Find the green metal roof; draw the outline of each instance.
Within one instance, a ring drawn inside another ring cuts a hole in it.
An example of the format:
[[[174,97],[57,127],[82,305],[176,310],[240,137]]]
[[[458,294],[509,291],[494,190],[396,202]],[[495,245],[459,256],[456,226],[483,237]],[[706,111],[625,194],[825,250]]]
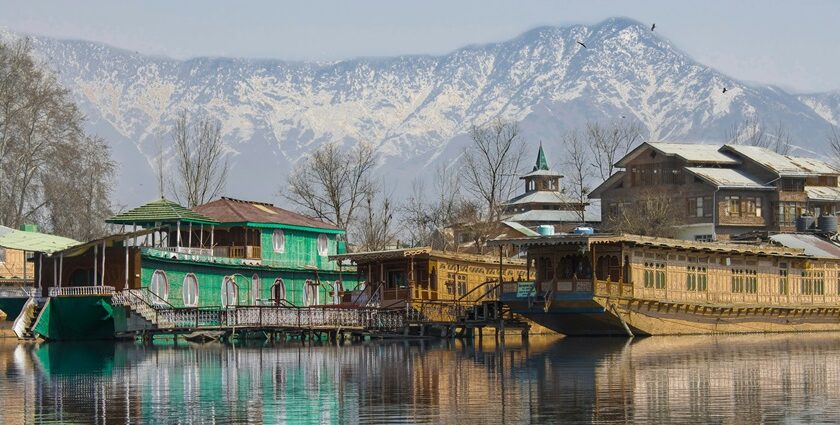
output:
[[[186,208],[174,202],[162,198],[117,215],[106,220],[107,223],[128,224],[143,224],[172,222],[190,222],[200,224],[218,224],[218,222],[197,212]]]
[[[533,171],[542,170],[549,170],[549,168],[544,152],[541,141],[540,143],[538,155]]]
[[[72,239],[48,234],[30,231],[21,231],[2,226],[0,226],[0,247],[33,252],[40,252],[50,254],[81,243]]]

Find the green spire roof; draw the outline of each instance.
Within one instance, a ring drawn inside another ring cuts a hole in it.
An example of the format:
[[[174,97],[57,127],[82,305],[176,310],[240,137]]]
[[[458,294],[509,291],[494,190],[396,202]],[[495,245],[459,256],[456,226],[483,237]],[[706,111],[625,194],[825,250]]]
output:
[[[184,207],[174,202],[162,198],[117,215],[106,220],[107,223],[128,224],[138,224],[138,225],[169,222],[190,222],[198,224],[218,224],[216,221],[199,213]]]
[[[533,171],[542,170],[550,170],[543,150],[542,143],[540,142],[539,150],[536,162]]]

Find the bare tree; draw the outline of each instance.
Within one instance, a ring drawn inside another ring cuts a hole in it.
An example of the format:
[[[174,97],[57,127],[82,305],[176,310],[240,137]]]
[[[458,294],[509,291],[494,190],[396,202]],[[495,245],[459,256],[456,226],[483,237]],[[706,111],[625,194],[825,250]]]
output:
[[[837,126],[832,125],[829,131],[826,136],[826,138],[831,149],[834,161],[836,165],[840,165],[840,131]]]
[[[591,164],[584,142],[578,131],[572,130],[565,134],[561,143],[565,146],[565,161],[563,162],[565,179],[565,191],[581,204],[588,202],[588,194],[592,190],[589,184],[593,176]],[[584,209],[580,209],[578,213],[581,223],[585,220]]]
[[[171,135],[173,143],[176,165],[176,178],[171,181],[170,190],[176,201],[190,208],[206,203],[222,193],[227,180],[229,165],[229,158],[222,140],[220,123],[207,117],[203,117],[193,121],[186,110],[182,110],[175,119]]]
[[[376,188],[371,179],[371,175],[377,159],[373,145],[365,143],[358,144],[348,151],[342,149],[335,143],[322,145],[307,158],[297,164],[289,175],[287,190],[282,192],[283,196],[306,212],[343,229],[348,229],[355,217],[357,208],[376,193]]]
[[[497,120],[486,127],[473,127],[471,131],[472,144],[465,150],[463,158],[463,186],[466,191],[484,204],[484,214],[488,221],[497,221],[501,213],[501,204],[508,199],[515,189],[519,169],[524,152],[524,141],[521,136],[519,126],[515,123]]]
[[[772,150],[777,153],[784,155],[789,154],[792,146],[792,138],[790,133],[780,120],[771,131],[765,130],[766,125],[757,118],[752,117],[746,119],[742,122],[733,124],[727,134],[727,140],[732,144],[754,146]]]
[[[356,242],[357,248],[362,251],[375,251],[384,250],[396,243],[396,230],[392,220],[394,220],[393,213],[394,208],[391,201],[392,194],[369,194],[366,198],[362,208],[363,215],[352,228],[353,238]]]
[[[677,208],[668,194],[651,191],[641,193],[635,202],[623,204],[615,210],[609,212],[605,218],[606,227],[612,232],[633,234],[647,236],[674,237],[676,233],[676,227],[678,220]]]
[[[499,221],[502,213],[502,204],[513,194],[518,177],[518,172],[524,153],[524,141],[516,123],[497,120],[484,127],[473,127],[471,132],[472,144],[464,151],[462,173],[464,190],[484,205],[476,218],[477,230],[486,230]],[[478,236],[477,241],[485,241],[487,234]],[[480,253],[483,249],[483,242],[477,245]],[[478,222],[484,222],[489,226],[478,226]]]
[[[110,195],[113,173],[113,164],[106,146],[98,139],[86,137],[82,129],[84,119],[68,93],[58,82],[55,77],[32,59],[30,43],[26,40],[8,44],[0,43],[0,224],[16,228],[24,223],[37,223],[49,231],[83,239],[98,232],[90,222],[85,225],[71,224],[75,220],[82,221],[99,220],[110,213]]]
[[[642,127],[636,121],[628,121],[606,126],[590,121],[586,126],[586,136],[594,166],[598,172],[601,181],[606,181],[613,173],[617,160],[628,153],[631,149],[641,142],[643,137]]]
[[[463,204],[459,182],[458,175],[441,163],[436,170],[433,182],[433,191],[429,195],[422,180],[417,179],[412,182],[412,191],[400,210],[406,233],[412,246],[431,246],[436,249],[446,250],[451,247],[452,241],[447,239],[444,229],[454,222]]]

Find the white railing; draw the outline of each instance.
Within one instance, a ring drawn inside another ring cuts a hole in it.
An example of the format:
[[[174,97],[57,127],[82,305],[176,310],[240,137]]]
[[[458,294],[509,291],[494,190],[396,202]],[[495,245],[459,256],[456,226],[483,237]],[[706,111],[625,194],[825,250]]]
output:
[[[68,296],[113,296],[115,293],[115,288],[110,286],[76,286],[72,287],[49,287],[49,297]]]
[[[185,247],[155,247],[151,249],[153,249],[177,253],[182,253],[192,255],[213,256],[214,250],[211,248]]]
[[[30,297],[36,297],[39,295],[39,291],[37,287],[31,287],[20,286],[16,287],[0,287],[0,298],[7,298]]]

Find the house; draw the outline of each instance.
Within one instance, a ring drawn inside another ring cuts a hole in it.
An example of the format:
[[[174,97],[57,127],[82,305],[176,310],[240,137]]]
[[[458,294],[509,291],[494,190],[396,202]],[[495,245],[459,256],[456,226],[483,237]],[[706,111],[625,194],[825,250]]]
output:
[[[590,198],[600,199],[602,212],[605,221],[617,216],[624,208],[633,208],[652,197],[670,198],[680,238],[698,240],[725,240],[753,231],[786,232],[795,230],[795,219],[806,212],[816,215],[835,214],[840,210],[839,169],[821,160],[779,154],[769,149],[754,146],[668,143],[643,143],[618,161],[615,166],[622,168],[589,194]]]
[[[555,227],[555,231],[569,231],[582,224],[596,224],[601,220],[596,211],[587,208],[590,202],[584,202],[571,196],[563,190],[561,183],[563,176],[559,173],[550,169],[541,143],[533,170],[519,178],[524,181],[524,192],[517,196],[506,201],[503,205],[503,221],[514,222],[530,228],[535,229],[540,225],[551,225]]]

